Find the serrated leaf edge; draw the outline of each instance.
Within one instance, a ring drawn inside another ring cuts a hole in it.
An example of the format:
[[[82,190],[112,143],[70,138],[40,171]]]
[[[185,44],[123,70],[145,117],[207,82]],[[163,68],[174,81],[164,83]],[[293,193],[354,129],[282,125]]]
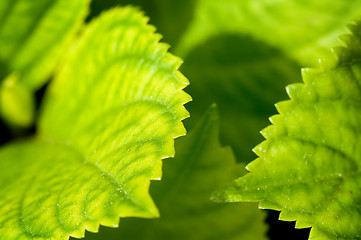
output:
[[[295,89],[302,88],[309,83],[310,76],[338,66],[346,63],[354,59],[353,53],[350,50],[354,41],[358,41],[361,46],[361,33],[359,34],[359,38],[354,38],[358,31],[357,26],[361,26],[361,20],[358,20],[347,25],[346,28],[347,33],[340,36],[339,39],[343,45],[331,48],[329,58],[319,59],[318,66],[310,68],[301,68],[302,78],[303,83],[296,83],[286,86],[286,92],[290,99],[278,102],[274,105],[279,113],[274,115],[269,118],[271,124],[259,132],[266,139],[251,150],[259,157],[247,165],[246,169],[250,172],[245,175],[252,174],[253,169],[256,169],[259,161],[264,153],[275,124],[280,117],[285,113],[288,106],[295,99],[297,92]],[[279,220],[286,221],[295,221],[295,228],[311,228],[309,239],[313,239],[314,234],[321,229],[315,229],[312,223],[297,218],[294,213],[277,204],[270,202],[265,199],[260,199],[258,200],[240,200],[245,202],[259,202],[258,207],[261,209],[270,209],[280,211]],[[213,193],[211,199],[216,202],[239,202],[241,201],[234,197],[228,196],[227,192],[232,191],[235,187],[235,181],[227,186]],[[245,177],[243,176],[237,179]]]
[[[165,52],[167,58],[172,60],[175,73],[181,82],[182,84],[174,96],[179,96],[183,100],[172,106],[174,110],[178,112],[181,117],[177,119],[178,123],[175,128],[178,130],[174,133],[171,139],[166,140],[165,144],[168,149],[168,154],[160,159],[161,160],[174,157],[175,155],[174,139],[186,135],[187,132],[182,121],[190,116],[184,105],[192,100],[191,96],[182,90],[189,85],[188,79],[178,70],[183,62],[180,58],[168,52],[170,45],[166,43],[160,42],[162,35],[156,32],[156,28],[152,25],[148,24],[150,18],[145,16],[143,11],[139,11],[138,7],[128,6],[122,7],[123,11],[133,11],[137,16],[143,20],[144,27],[149,29],[157,48]],[[99,231],[100,225],[107,227],[118,227],[119,225],[120,218],[127,217],[138,217],[135,216],[119,214],[116,218],[110,219],[101,219],[95,222],[83,222],[77,230],[64,236],[64,239],[69,239],[70,237],[81,238],[85,238],[85,231],[96,233]],[[95,19],[83,27],[81,35],[83,35],[92,29],[92,23],[106,14],[115,14],[115,11],[120,7],[115,7],[107,11],[103,12]],[[75,50],[80,42],[80,39],[75,41],[69,49],[67,57],[63,59],[61,63],[70,56],[75,53]],[[148,196],[151,198],[149,191],[151,180],[161,180],[161,176],[160,176],[154,176],[144,180],[144,185],[146,185],[148,190]],[[144,218],[148,218],[159,217],[159,212],[156,208],[157,212],[154,212],[154,216],[141,216]],[[62,67],[58,67],[55,71],[55,75],[62,71]],[[161,175],[162,171],[157,171]]]

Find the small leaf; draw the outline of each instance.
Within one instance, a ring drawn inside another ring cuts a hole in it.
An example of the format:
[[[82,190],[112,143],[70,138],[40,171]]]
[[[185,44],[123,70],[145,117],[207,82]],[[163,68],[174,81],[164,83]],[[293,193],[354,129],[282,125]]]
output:
[[[262,131],[263,136],[268,139],[254,149],[260,157],[247,166],[250,173],[238,179],[231,185],[215,194],[215,199],[234,202],[239,201],[259,201],[262,208],[281,210],[280,219],[288,221],[296,221],[296,228],[312,227],[309,239],[361,239],[361,194],[360,190],[361,180],[360,168],[361,164],[361,144],[359,135],[361,131],[361,114],[359,104],[361,97],[361,50],[360,22],[355,26],[351,26],[353,34],[343,38],[347,47],[334,49],[334,60],[322,62],[318,69],[303,69],[304,84],[296,84],[288,86],[287,90],[291,100],[278,103],[277,107],[280,114],[270,118],[273,124]]]
[[[198,0],[193,19],[188,29],[177,47],[176,53],[184,58],[191,49],[201,44],[209,38],[223,34],[235,34],[250,35],[260,40],[264,41],[270,45],[281,49],[287,54],[300,62],[303,66],[316,65],[320,57],[327,57],[329,52],[329,48],[341,44],[337,37],[346,32],[345,25],[350,21],[360,16],[361,6],[361,0],[335,0],[331,1],[327,0],[275,0],[271,1],[267,0],[226,0],[222,1],[214,0]]]
[[[33,123],[34,117],[35,100],[33,95],[29,92],[27,88],[25,87],[18,81],[19,79],[18,75],[12,74],[7,77],[3,82],[0,82],[0,115],[5,122],[10,126],[14,128],[25,128],[29,126]]]
[[[174,137],[186,134],[181,120],[189,115],[183,106],[191,98],[181,90],[188,84],[187,80],[177,69],[182,61],[168,53],[166,44],[158,43],[160,35],[154,34],[154,28],[146,23],[147,19],[140,12],[129,8],[116,8],[102,15],[88,26],[67,59],[66,63],[49,87],[38,126],[39,130],[36,138],[6,145],[0,149],[0,238],[13,239],[66,239],[70,236],[83,238],[84,230],[97,231],[100,224],[107,226],[117,226],[120,217],[155,217],[159,214],[148,192],[150,180],[161,178],[161,159],[174,156]]]
[[[144,239],[192,239],[196,240],[221,239],[266,239],[265,232],[267,228],[263,221],[265,215],[254,205],[249,203],[239,204],[221,204],[210,202],[209,197],[213,191],[231,180],[242,172],[242,167],[236,163],[232,151],[229,147],[222,147],[218,141],[219,123],[217,110],[214,105],[207,112],[196,126],[187,136],[176,141],[176,155],[175,159],[165,162],[163,181],[152,184],[150,191],[160,210],[161,218],[148,220],[144,219],[122,219],[119,229],[101,229],[99,234],[89,234],[86,238],[87,240],[94,239]]]

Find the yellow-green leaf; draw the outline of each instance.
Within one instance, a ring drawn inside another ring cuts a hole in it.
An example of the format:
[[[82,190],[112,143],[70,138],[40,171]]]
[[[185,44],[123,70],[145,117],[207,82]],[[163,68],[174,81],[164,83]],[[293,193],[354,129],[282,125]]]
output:
[[[84,32],[66,60],[66,63],[49,87],[38,125],[38,132],[35,138],[5,145],[0,150],[0,239],[68,239],[69,236],[82,237],[85,229],[96,232],[100,224],[107,226],[117,226],[120,217],[158,217],[158,211],[148,193],[150,180],[161,178],[162,159],[174,156],[174,138],[186,134],[181,120],[189,115],[183,106],[191,98],[181,90],[188,84],[187,80],[177,69],[182,61],[167,52],[168,46],[158,42],[161,36],[153,33],[155,28],[147,24],[147,18],[132,7],[114,9],[103,14],[87,26]]]
[[[162,181],[151,185],[150,191],[160,210],[161,217],[157,219],[122,219],[118,229],[101,229],[99,234],[89,234],[85,240],[96,239],[124,239],[141,240],[168,239],[177,240],[186,239],[199,240],[220,239],[224,240],[241,239],[266,240],[265,234],[267,227],[264,221],[264,213],[253,203],[234,204],[230,203],[215,203],[210,200],[210,196],[213,191],[231,180],[235,177],[244,172],[243,165],[236,163],[232,150],[228,147],[222,147],[218,139],[219,127],[219,119],[216,107],[212,106],[197,125],[187,136],[177,140],[175,145],[176,153],[176,158],[165,162],[163,170],[164,174]]]
[[[333,58],[321,63],[317,69],[303,69],[303,84],[293,84],[287,87],[287,92],[291,100],[280,102],[276,106],[280,114],[270,118],[272,125],[262,131],[265,141],[255,148],[255,152],[260,157],[247,166],[250,173],[240,178],[224,189],[215,194],[216,199],[234,202],[241,201],[255,201],[260,202],[260,207],[282,211],[280,215],[280,220],[293,221],[297,220],[296,228],[312,227],[309,239],[316,240],[332,239],[336,240],[355,240],[361,238],[361,193],[360,189],[361,181],[361,141],[359,136],[361,131],[361,113],[360,109],[361,93],[361,23],[350,26],[352,34],[343,36],[346,47],[333,48]]]

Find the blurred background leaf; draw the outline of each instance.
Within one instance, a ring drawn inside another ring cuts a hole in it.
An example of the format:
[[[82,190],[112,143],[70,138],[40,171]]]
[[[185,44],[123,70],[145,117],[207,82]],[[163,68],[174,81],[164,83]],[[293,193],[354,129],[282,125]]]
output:
[[[250,35],[256,39],[261,40],[274,47],[277,47],[289,56],[298,61],[302,67],[308,67],[316,65],[319,58],[329,57],[329,48],[343,44],[337,39],[341,34],[346,33],[345,25],[356,18],[360,18],[361,0],[335,0],[331,1],[327,0],[256,0],[226,0],[222,1],[212,0],[198,0],[194,12],[194,16],[191,22],[177,47],[177,54],[183,57],[193,48],[203,43],[208,39],[216,35],[231,33],[235,34]]]
[[[35,100],[33,95],[35,91],[42,87],[50,77],[59,62],[62,55],[66,51],[74,37],[78,32],[88,11],[88,7],[90,0],[39,0],[35,1],[19,0],[1,0],[0,6],[0,94],[7,95],[0,100],[11,99],[11,103],[5,102],[1,103],[2,108],[0,112],[5,122],[12,127],[17,128],[26,128],[33,124],[34,118]],[[17,77],[16,81],[12,81],[12,89],[18,89],[9,91],[9,84],[2,83],[7,76],[15,73]],[[23,117],[18,114],[19,110],[23,110],[27,107],[28,109],[22,112]],[[3,108],[6,103],[7,107]]]
[[[185,121],[187,127],[192,128],[200,118],[202,112],[214,101],[219,107],[221,122],[221,139],[223,143],[232,146],[238,161],[246,163],[253,160],[255,156],[251,150],[264,138],[258,132],[269,124],[268,117],[276,113],[273,103],[288,98],[284,86],[295,81],[300,81],[300,69],[298,64],[283,55],[279,50],[272,48],[261,42],[255,40],[251,37],[243,37],[236,35],[222,35],[210,39],[204,44],[192,50],[184,60],[182,71],[192,81],[187,90],[193,96],[193,101],[187,105],[192,117]]]

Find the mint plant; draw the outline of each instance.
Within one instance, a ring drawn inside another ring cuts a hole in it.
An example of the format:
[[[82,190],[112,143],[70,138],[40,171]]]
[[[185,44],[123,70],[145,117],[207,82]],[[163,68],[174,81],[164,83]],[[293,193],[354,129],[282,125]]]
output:
[[[26,128],[35,129],[32,135],[9,139],[0,149],[0,239],[66,239],[70,237],[92,239],[268,239],[264,212],[259,210],[256,203],[224,203],[246,201],[259,202],[259,207],[281,211],[280,220],[296,221],[296,228],[312,227],[310,239],[360,239],[358,151],[359,50],[361,46],[359,22],[350,26],[351,33],[344,27],[360,16],[361,0],[310,1],[292,0],[267,1],[229,0],[224,1],[202,0],[177,2],[164,0],[92,0],[40,0],[35,2],[3,0],[0,7],[0,118],[17,137]],[[35,92],[50,80],[39,108],[35,106]],[[190,94],[194,100],[186,105],[192,117],[184,121],[189,134],[174,143],[174,139],[186,133],[182,121],[190,115],[183,105],[191,100]],[[264,139],[258,132],[263,128],[265,141],[254,150],[260,158],[254,161],[251,149]],[[287,93],[291,100],[276,104],[279,114],[271,117],[272,125],[268,127],[268,117],[277,113],[273,103],[287,99]],[[172,45],[170,51],[181,57],[184,61],[168,52],[169,45],[158,42],[162,37]],[[301,79],[300,68],[311,67],[303,70]]]

